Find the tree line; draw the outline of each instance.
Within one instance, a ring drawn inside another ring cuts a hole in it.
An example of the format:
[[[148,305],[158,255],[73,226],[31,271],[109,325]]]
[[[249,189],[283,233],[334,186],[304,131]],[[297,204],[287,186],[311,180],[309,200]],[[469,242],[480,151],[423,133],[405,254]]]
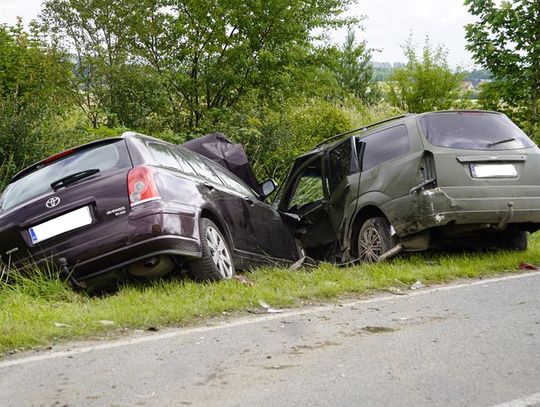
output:
[[[403,46],[408,63],[395,68],[385,82],[376,81],[371,60],[375,51],[356,37],[361,32],[361,19],[346,17],[345,13],[357,0],[256,0],[247,2],[236,0],[124,0],[113,2],[102,0],[46,0],[38,19],[26,30],[20,22],[14,26],[0,26],[0,165],[0,187],[20,168],[64,148],[131,129],[178,143],[209,132],[222,131],[234,140],[244,144],[260,177],[283,177],[292,159],[326,137],[366,123],[400,113],[454,108],[491,107],[508,112],[536,132],[535,107],[539,98],[525,86],[512,87],[511,72],[499,69],[503,62],[493,60],[498,54],[494,51],[484,56],[481,51],[490,48],[476,42],[491,38],[483,33],[482,20],[468,28],[469,46],[478,61],[492,72],[494,80],[475,107],[461,87],[465,72],[449,68],[445,48],[432,46],[427,39],[420,51],[411,38]],[[523,0],[521,8],[507,8],[501,20],[506,21],[512,13],[534,12],[537,3]],[[349,28],[343,44],[331,44],[325,34],[331,29]],[[489,1],[466,1],[473,15],[487,15]],[[535,47],[518,51],[538,55]],[[520,76],[528,72],[523,66],[516,70]],[[537,80],[532,76],[526,80],[533,85]],[[501,10],[492,4],[493,13]]]

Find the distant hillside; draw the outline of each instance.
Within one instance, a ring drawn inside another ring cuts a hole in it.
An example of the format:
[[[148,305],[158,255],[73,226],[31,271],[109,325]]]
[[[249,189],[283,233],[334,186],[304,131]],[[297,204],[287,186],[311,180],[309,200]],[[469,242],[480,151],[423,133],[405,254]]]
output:
[[[394,69],[401,67],[405,65],[404,63],[396,62],[392,63],[388,62],[382,62],[372,61],[373,73],[373,78],[376,82],[388,80]],[[475,89],[481,81],[487,80],[491,79],[491,75],[489,71],[485,70],[475,69],[471,71],[465,71],[465,76],[464,81],[471,82]]]

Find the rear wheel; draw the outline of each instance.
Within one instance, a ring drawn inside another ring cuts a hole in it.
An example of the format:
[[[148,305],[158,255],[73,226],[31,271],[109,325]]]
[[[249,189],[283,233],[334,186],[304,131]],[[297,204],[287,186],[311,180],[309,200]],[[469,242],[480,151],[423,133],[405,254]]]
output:
[[[374,217],[365,221],[360,229],[357,240],[357,253],[358,259],[362,262],[372,263],[377,261],[381,255],[396,245],[391,235],[390,228],[390,224],[386,218],[382,217]]]
[[[229,280],[235,275],[235,269],[227,240],[217,226],[210,220],[206,218],[201,218],[201,242],[202,258],[189,262],[189,268],[191,276],[194,280],[201,281],[208,281]]]
[[[503,249],[515,251],[523,251],[527,250],[528,244],[528,239],[527,232],[519,229],[509,229],[501,233],[503,238],[501,246]]]

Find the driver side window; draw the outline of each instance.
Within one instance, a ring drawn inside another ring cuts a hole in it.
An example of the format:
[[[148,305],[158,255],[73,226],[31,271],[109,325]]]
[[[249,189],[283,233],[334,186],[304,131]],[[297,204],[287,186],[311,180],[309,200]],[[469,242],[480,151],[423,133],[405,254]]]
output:
[[[322,201],[324,198],[324,194],[323,183],[320,165],[320,161],[317,162],[305,168],[298,178],[297,184],[288,206],[288,210],[292,212],[297,212],[315,203]]]

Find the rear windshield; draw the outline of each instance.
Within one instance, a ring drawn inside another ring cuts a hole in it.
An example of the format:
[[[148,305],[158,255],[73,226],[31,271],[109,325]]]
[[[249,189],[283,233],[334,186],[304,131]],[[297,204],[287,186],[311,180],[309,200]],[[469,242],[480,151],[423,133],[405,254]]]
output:
[[[475,112],[457,112],[455,113],[436,113],[423,116],[419,118],[420,125],[428,141],[436,146],[460,149],[483,150],[505,150],[527,148],[535,145],[512,121],[502,114]]]
[[[97,169],[101,173],[110,170],[125,168],[130,167],[131,163],[124,140],[117,140],[105,145],[101,144],[94,148],[85,150],[71,154],[40,169],[31,173],[16,181],[8,185],[0,200],[0,211],[6,211],[24,202],[49,192],[53,192],[51,184],[67,176],[87,170],[93,170]]]

